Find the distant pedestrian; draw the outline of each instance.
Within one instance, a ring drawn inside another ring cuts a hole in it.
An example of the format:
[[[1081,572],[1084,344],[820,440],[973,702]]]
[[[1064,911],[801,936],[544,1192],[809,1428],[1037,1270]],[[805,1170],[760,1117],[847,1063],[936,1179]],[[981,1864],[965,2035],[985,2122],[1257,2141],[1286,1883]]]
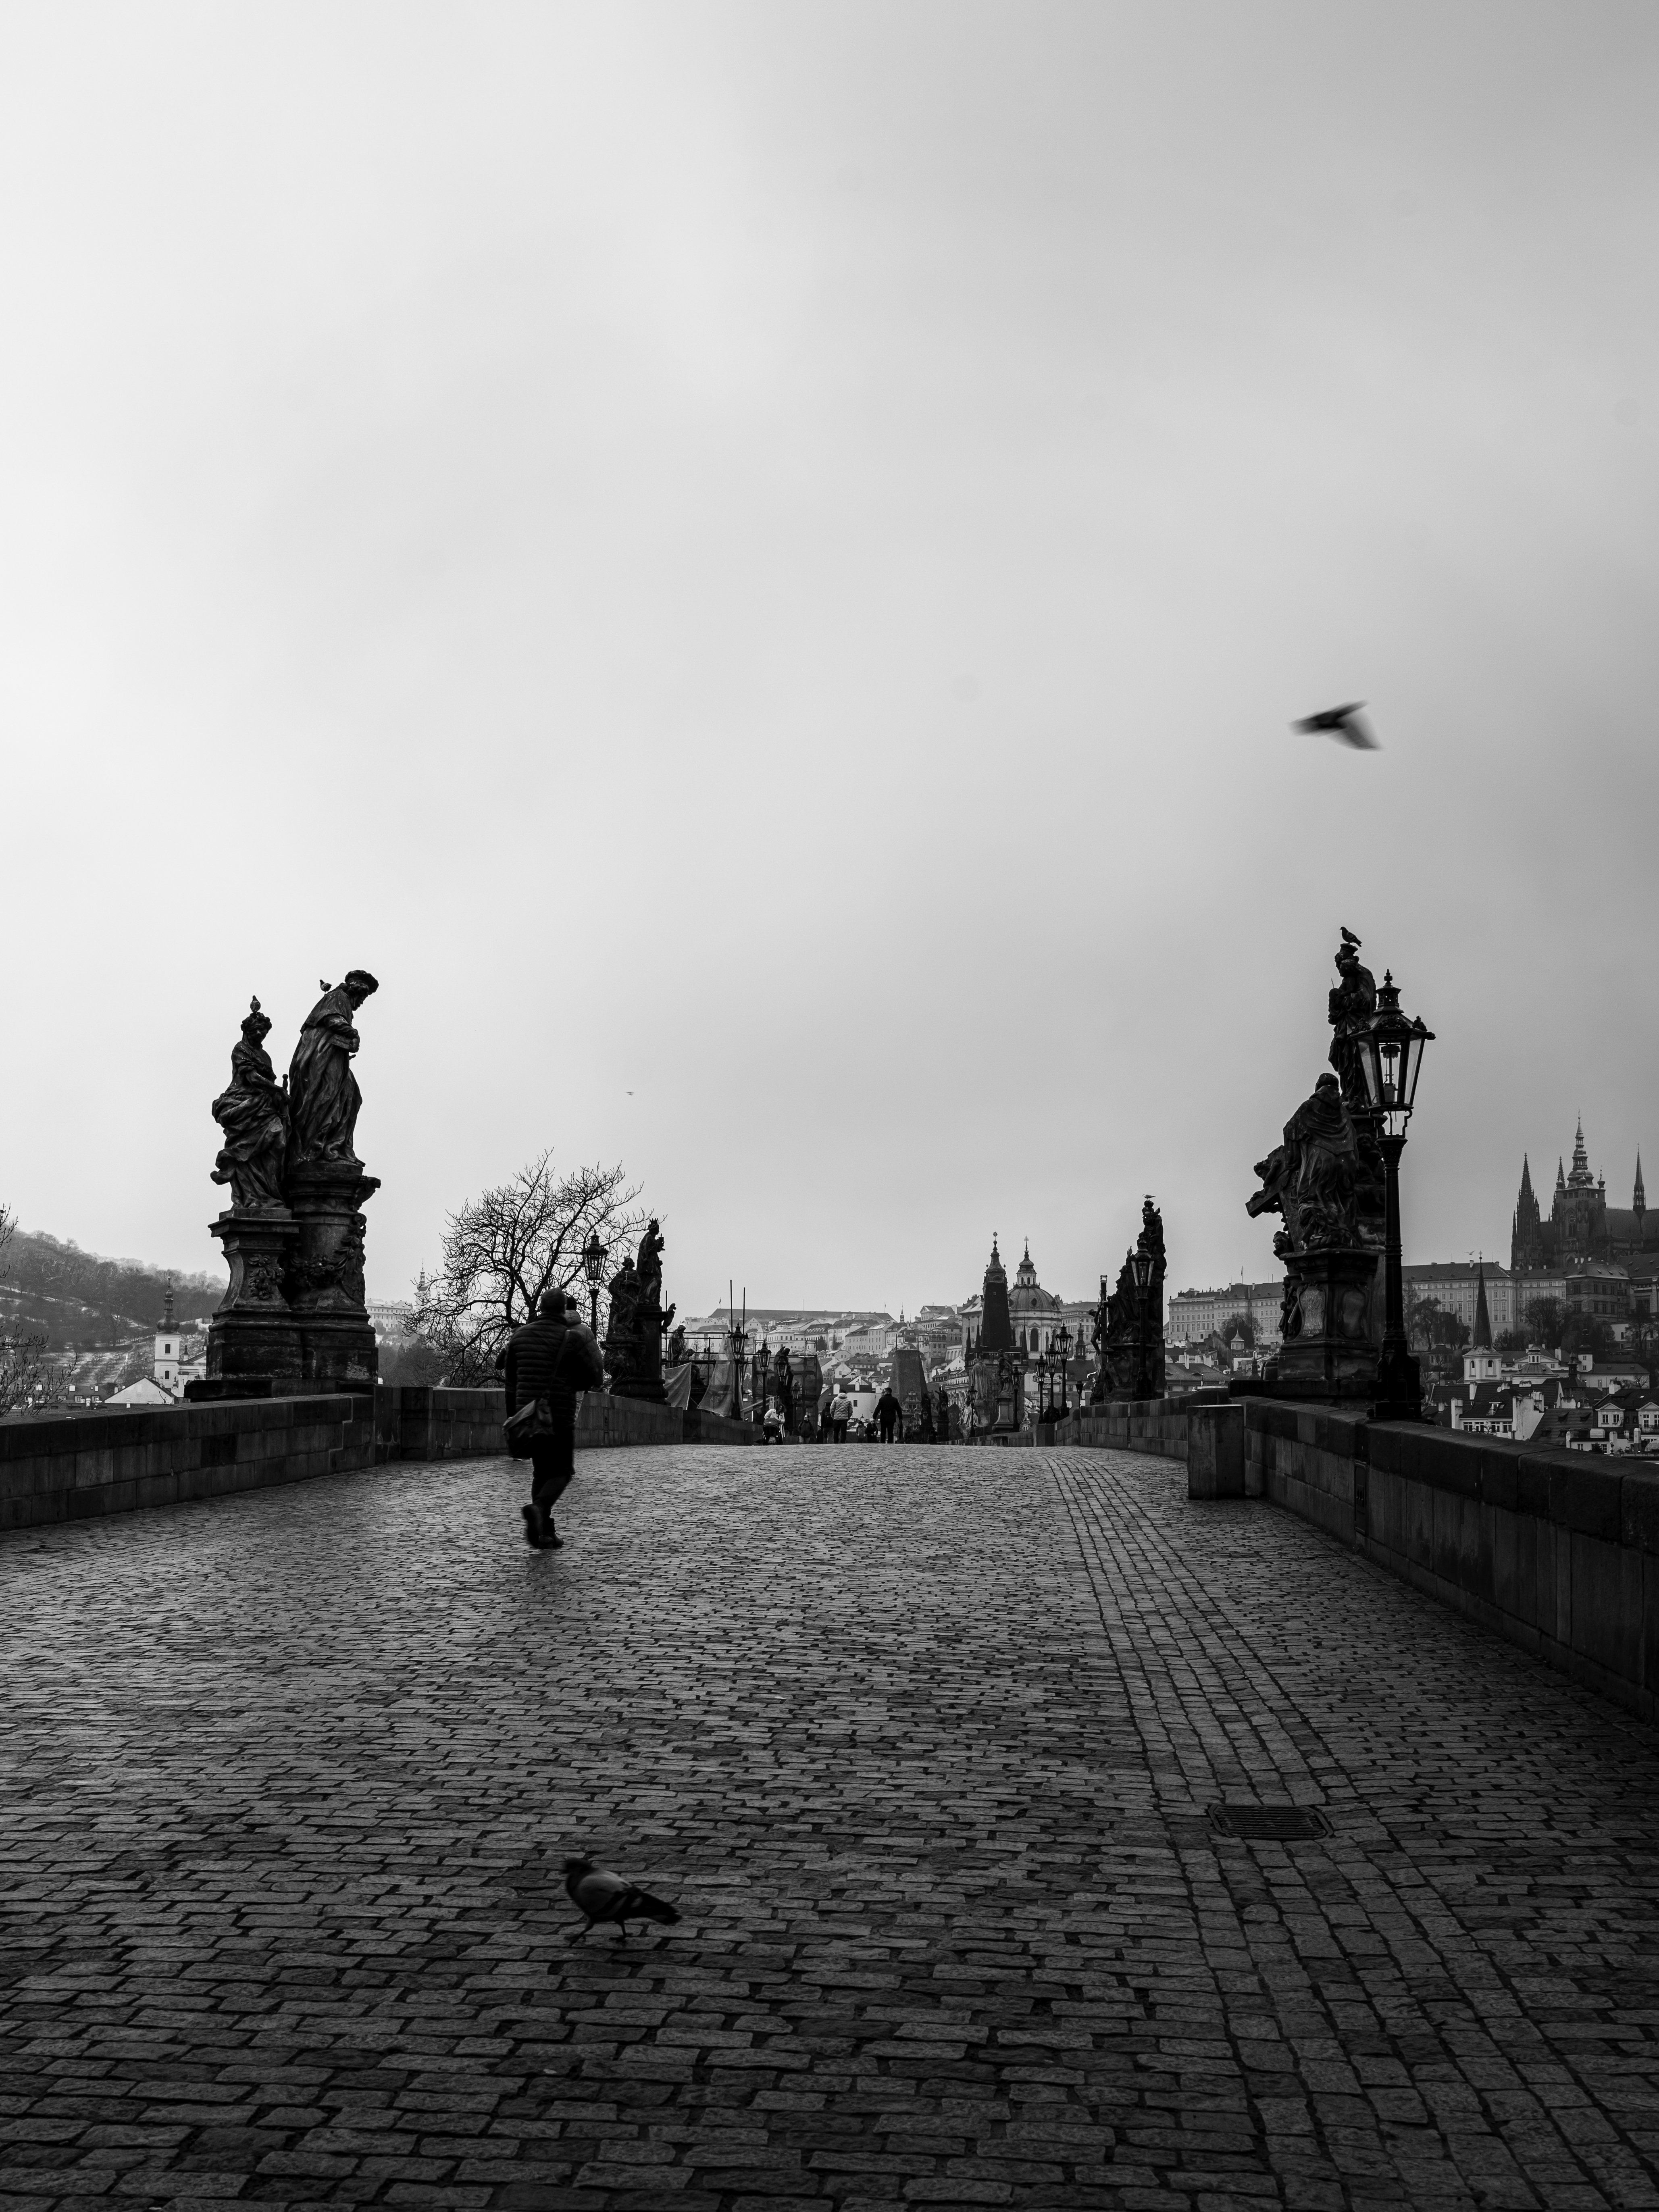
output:
[[[900,1403],[889,1385],[884,1390],[877,1403],[875,1411],[880,1441],[884,1443],[894,1443],[900,1421],[902,1410]]]
[[[532,1498],[522,1509],[526,1541],[534,1548],[562,1548],[551,1510],[574,1476],[574,1432],[578,1395],[603,1383],[603,1363],[592,1334],[579,1320],[574,1303],[560,1289],[543,1292],[537,1316],[510,1338],[504,1366],[507,1414],[533,1405],[536,1410],[528,1443],[532,1470]]]

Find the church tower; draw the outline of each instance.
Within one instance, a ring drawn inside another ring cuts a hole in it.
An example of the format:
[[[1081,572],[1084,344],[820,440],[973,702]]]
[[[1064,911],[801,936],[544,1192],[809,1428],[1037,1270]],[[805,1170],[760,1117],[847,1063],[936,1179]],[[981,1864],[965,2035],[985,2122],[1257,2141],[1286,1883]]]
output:
[[[1488,1303],[1484,1273],[1484,1259],[1483,1255],[1478,1265],[1476,1300],[1472,1349],[1489,1351],[1493,1347]]]
[[[1580,1116],[1576,1131],[1572,1170],[1562,1179],[1559,1175],[1552,1218],[1558,1226],[1555,1256],[1558,1264],[1574,1259],[1605,1259],[1609,1246],[1605,1192],[1589,1167]]]
[[[1000,1256],[994,1231],[993,1249],[983,1279],[981,1325],[977,1349],[982,1354],[994,1355],[1014,1349],[1006,1273]]]
[[[1512,1272],[1536,1269],[1544,1265],[1544,1243],[1540,1212],[1530,1180],[1528,1158],[1523,1153],[1523,1167],[1516,1206],[1513,1216],[1510,1266]]]
[[[1638,1244],[1641,1243],[1644,1237],[1645,1200],[1641,1164],[1638,1147],[1636,1161],[1636,1168],[1632,1199],[1632,1210],[1635,1218]]]
[[[163,1316],[158,1323],[155,1341],[154,1380],[173,1397],[179,1395],[179,1364],[181,1342],[175,1320],[173,1291],[169,1279],[166,1287]]]

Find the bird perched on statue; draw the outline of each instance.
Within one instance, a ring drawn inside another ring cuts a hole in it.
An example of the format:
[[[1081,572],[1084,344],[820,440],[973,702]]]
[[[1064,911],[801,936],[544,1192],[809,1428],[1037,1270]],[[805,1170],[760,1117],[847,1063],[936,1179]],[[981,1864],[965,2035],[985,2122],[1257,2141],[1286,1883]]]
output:
[[[1345,926],[1340,926],[1341,939],[1346,945],[1358,949],[1362,942],[1361,939]]]
[[[599,1867],[586,1857],[573,1856],[564,1859],[565,1889],[571,1900],[586,1917],[582,1936],[596,1924],[612,1922],[619,1926],[625,1941],[629,1918],[647,1919],[672,1926],[681,1917],[675,1907],[644,1891],[616,1873]]]
[[[1356,749],[1376,750],[1381,748],[1358,711],[1364,702],[1353,702],[1297,720],[1292,726],[1301,733],[1325,733],[1338,737]]]

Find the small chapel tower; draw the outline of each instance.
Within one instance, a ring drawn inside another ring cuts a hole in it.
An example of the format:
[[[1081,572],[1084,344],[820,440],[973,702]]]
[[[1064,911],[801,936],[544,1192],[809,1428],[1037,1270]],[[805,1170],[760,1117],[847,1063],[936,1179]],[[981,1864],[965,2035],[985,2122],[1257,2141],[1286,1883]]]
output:
[[[175,1398],[180,1394],[179,1364],[181,1340],[175,1317],[173,1286],[169,1279],[166,1287],[163,1316],[158,1323],[155,1343],[154,1378],[158,1384]]]

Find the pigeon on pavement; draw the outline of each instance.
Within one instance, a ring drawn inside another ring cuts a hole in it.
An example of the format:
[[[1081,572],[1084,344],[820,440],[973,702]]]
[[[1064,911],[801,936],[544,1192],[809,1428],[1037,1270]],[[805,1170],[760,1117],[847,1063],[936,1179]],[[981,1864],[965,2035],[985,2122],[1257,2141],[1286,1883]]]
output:
[[[1297,720],[1292,726],[1297,732],[1304,733],[1328,733],[1340,738],[1356,749],[1369,750],[1381,749],[1358,710],[1364,702],[1352,702]]]
[[[586,1917],[582,1936],[596,1924],[614,1921],[626,1940],[628,1918],[641,1918],[672,1926],[681,1917],[674,1906],[645,1892],[616,1873],[598,1866],[589,1858],[573,1856],[564,1859],[565,1888],[572,1901]]]

